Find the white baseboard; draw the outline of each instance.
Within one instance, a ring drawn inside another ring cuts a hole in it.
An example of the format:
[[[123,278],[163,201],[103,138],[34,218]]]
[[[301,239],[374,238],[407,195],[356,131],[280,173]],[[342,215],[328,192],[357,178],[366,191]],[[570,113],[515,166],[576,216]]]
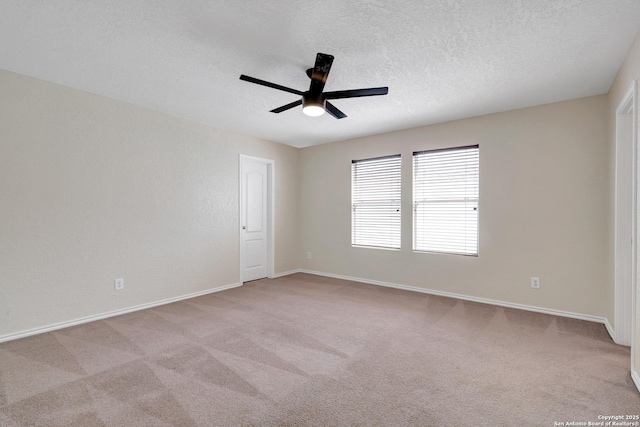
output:
[[[118,310],[108,312],[69,321],[62,322],[42,327],[32,329],[16,333],[0,336],[0,343],[57,330],[90,322],[146,309],[197,297],[230,289],[241,286],[241,283],[234,283],[232,284],[180,296]]]
[[[297,273],[304,273],[352,281],[422,293],[429,294],[506,307],[583,320],[604,324],[607,331],[613,339],[615,333],[607,318],[593,316],[551,309],[482,298],[410,286],[387,282],[301,269],[288,271],[275,274],[271,278],[277,278]],[[242,286],[241,282],[181,296],[100,314],[32,329],[16,333],[0,336],[0,343],[77,325],[150,308],[196,297]],[[640,379],[636,372],[634,379],[636,385],[640,384]]]
[[[301,270],[298,272],[340,279],[381,286],[447,297],[510,308],[518,309],[546,314],[583,320],[604,324],[608,332],[613,336],[611,326],[606,318],[564,311],[539,307],[501,301],[452,293],[386,282],[347,276],[308,270]]]
[[[609,318],[604,318],[604,325],[608,333],[614,342],[616,342],[616,336],[614,328],[611,325],[608,319]]]
[[[640,376],[637,371],[631,371],[631,376],[634,383],[639,392],[640,392]]]
[[[277,278],[293,274],[298,273],[303,271],[299,269],[295,269],[297,270],[292,270],[284,272],[274,274],[274,275],[269,278]]]

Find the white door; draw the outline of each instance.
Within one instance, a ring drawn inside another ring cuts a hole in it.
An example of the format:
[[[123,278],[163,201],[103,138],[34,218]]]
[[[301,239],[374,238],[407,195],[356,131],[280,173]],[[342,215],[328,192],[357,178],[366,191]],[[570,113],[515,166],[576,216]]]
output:
[[[635,273],[635,248],[634,235],[636,227],[635,222],[636,209],[635,204],[635,121],[635,84],[617,109],[616,126],[616,161],[615,206],[616,211],[615,228],[615,334],[614,341],[619,344],[626,345],[631,345],[632,319],[632,289]]]
[[[270,195],[272,162],[265,160],[244,156],[240,156],[240,185],[240,208],[241,214],[240,247],[241,281],[245,282],[270,276],[271,243],[270,221],[271,207]]]

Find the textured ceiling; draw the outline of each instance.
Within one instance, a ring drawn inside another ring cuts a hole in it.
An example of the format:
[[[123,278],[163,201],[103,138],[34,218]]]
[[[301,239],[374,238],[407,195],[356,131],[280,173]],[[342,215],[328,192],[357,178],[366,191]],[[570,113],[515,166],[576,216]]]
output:
[[[607,92],[640,25],[640,0],[362,0],[358,1],[232,0],[60,0],[56,1],[2,0],[0,4],[0,68],[223,128],[299,147],[598,94]],[[327,114],[317,118],[306,117],[298,108],[279,114],[269,113],[271,109],[296,100],[296,95],[241,81],[241,73],[305,91],[310,83],[304,71],[313,65],[317,51],[336,56],[325,90],[329,91],[376,86],[389,86],[389,96],[336,100],[332,103],[350,117],[338,121]]]

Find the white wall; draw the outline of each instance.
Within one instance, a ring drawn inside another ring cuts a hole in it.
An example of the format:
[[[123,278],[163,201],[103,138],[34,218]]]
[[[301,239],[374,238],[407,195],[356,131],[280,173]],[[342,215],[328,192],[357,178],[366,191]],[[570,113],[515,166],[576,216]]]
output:
[[[609,126],[608,136],[610,157],[613,166],[615,158],[616,133],[616,109],[625,96],[632,82],[640,78],[640,32],[631,47],[624,62],[619,71],[609,93],[609,101],[607,115]],[[635,360],[634,365],[637,371],[640,367],[640,277],[636,277],[634,285],[636,289],[635,318],[635,334],[633,354]],[[610,319],[614,319],[614,309],[615,283],[613,279],[613,239],[610,243],[611,247],[610,251],[611,255],[610,266],[612,279],[606,282],[607,308],[607,315]],[[613,236],[615,223],[615,198],[615,186],[614,172],[612,172],[609,179],[610,192],[611,196],[609,202],[610,210],[609,214],[610,218],[609,223],[611,236]],[[636,187],[640,191],[640,184]],[[640,267],[636,271],[640,274]],[[616,171],[612,165],[612,171]],[[640,261],[636,264],[640,266]],[[640,201],[640,197],[636,198]]]
[[[541,106],[302,149],[300,169],[302,190],[300,205],[302,240],[302,252],[312,251],[312,259],[299,258],[300,267],[308,270],[372,280],[593,316],[604,316],[605,283],[611,280],[607,269],[608,249],[605,243],[608,237],[609,172],[607,137],[607,99],[605,95]],[[411,155],[413,151],[472,144],[480,144],[480,192],[479,257],[471,257],[412,252]],[[352,248],[350,242],[350,169],[352,160],[399,153],[403,156],[403,238],[401,251]],[[541,289],[535,290],[530,287],[530,276],[541,277]]]
[[[276,274],[297,268],[297,197],[298,151],[294,148],[204,126],[123,103],[0,70],[0,338],[31,329],[238,283],[238,153],[273,159],[276,163]],[[125,290],[117,293],[113,289],[113,279],[125,278]]]

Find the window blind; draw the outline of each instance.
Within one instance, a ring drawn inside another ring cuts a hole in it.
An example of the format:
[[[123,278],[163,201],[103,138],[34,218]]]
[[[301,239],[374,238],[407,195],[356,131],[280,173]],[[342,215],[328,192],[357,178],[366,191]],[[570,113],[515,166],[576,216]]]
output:
[[[399,249],[401,244],[401,155],[352,161],[352,245],[386,248]]]
[[[472,146],[417,152],[413,152],[413,199],[414,205],[413,250],[422,251],[469,255],[478,255],[478,207],[479,185],[479,146]]]

